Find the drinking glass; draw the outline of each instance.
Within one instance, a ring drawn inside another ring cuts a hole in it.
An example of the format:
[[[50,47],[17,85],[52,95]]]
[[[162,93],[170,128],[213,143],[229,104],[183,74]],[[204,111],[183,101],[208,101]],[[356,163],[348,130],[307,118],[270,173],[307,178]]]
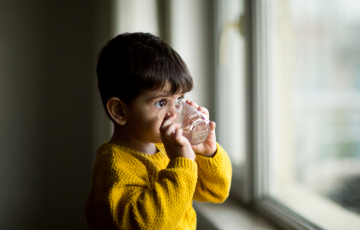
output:
[[[181,101],[177,106],[177,117],[174,122],[182,124],[181,128],[183,129],[183,136],[187,138],[192,145],[196,145],[201,143],[205,141],[208,136],[210,132],[210,124],[209,126],[210,121],[205,114],[199,111],[185,102]]]

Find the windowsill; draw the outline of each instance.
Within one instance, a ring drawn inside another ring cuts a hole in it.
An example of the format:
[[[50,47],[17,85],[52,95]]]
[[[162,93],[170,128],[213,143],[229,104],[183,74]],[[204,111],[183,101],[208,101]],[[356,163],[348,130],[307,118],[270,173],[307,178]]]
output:
[[[237,202],[230,198],[228,198],[225,202],[221,204],[205,203],[201,203],[195,201],[193,205],[197,213],[198,217],[198,224],[197,229],[200,230],[224,229],[229,230],[247,229],[251,230],[252,229],[275,230],[273,226],[261,217],[253,212],[238,204]]]
[[[359,215],[347,210],[334,202],[324,197],[313,192],[305,187],[301,186],[297,184],[291,184],[282,188],[275,198],[280,202],[300,215],[314,223],[326,229],[338,229],[340,230],[345,229],[349,230],[356,229],[360,229],[360,217]]]

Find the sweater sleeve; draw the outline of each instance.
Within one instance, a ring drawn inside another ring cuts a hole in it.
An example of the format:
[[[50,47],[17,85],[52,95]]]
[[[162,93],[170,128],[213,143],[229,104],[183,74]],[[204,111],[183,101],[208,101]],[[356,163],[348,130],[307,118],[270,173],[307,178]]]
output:
[[[195,189],[197,178],[197,166],[195,162],[188,159],[179,157],[171,160],[166,168],[159,172],[157,180],[150,183],[143,178],[136,176],[136,173],[127,171],[111,172],[117,176],[109,180],[100,180],[98,186],[97,197],[99,197],[98,202],[97,209],[113,222],[117,229],[175,229],[185,211],[191,202]]]
[[[198,201],[205,202],[221,203],[225,201],[229,194],[230,187],[231,183],[232,173],[232,168],[230,160],[225,150],[217,143],[217,151],[214,157],[207,157],[197,154],[196,161],[198,168],[198,179],[193,199]]]

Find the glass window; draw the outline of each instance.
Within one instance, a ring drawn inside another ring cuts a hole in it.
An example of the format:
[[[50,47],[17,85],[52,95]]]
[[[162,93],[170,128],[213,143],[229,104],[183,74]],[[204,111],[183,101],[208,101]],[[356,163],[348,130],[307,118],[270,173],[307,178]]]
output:
[[[266,43],[267,85],[269,90],[267,94],[269,159],[269,194],[276,199],[307,219],[326,229],[360,229],[360,0],[273,0],[266,3],[266,15],[263,21],[266,28],[265,37],[261,38]]]

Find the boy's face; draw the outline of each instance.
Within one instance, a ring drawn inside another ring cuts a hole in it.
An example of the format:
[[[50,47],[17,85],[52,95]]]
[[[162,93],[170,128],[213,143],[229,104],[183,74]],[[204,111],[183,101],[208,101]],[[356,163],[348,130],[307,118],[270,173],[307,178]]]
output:
[[[128,114],[126,124],[128,130],[132,136],[144,142],[161,143],[160,131],[160,127],[167,112],[168,113],[176,113],[176,107],[183,98],[185,94],[184,93],[174,94],[169,93],[171,87],[170,83],[167,82],[162,90],[158,89],[152,91],[150,90],[146,90],[138,97],[132,102],[128,109]]]

